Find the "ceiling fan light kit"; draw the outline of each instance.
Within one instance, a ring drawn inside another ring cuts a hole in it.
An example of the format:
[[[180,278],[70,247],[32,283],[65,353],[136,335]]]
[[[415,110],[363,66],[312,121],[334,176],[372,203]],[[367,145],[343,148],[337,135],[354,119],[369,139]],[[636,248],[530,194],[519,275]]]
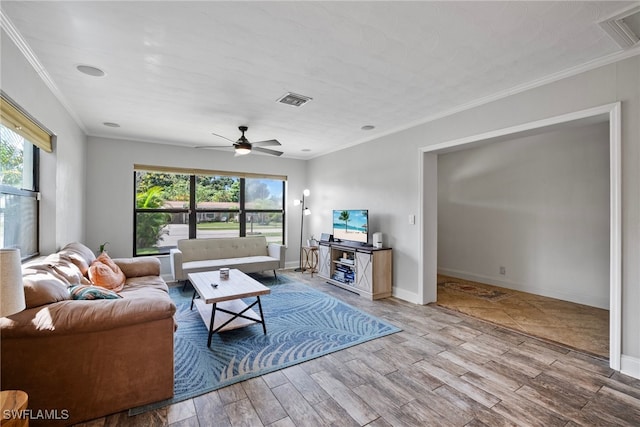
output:
[[[245,155],[250,153],[251,151],[251,145],[247,143],[238,143],[236,144],[235,145],[235,151],[236,155]]]
[[[280,142],[274,139],[262,141],[259,141],[252,143],[248,141],[244,134],[248,130],[248,126],[239,126],[238,128],[242,133],[241,137],[235,142],[221,135],[213,133],[213,135],[226,139],[233,143],[232,146],[234,148],[236,156],[246,155],[254,151],[272,155],[279,156],[284,154],[280,151],[264,148],[266,146],[281,146]],[[227,148],[230,146],[198,146],[195,148],[202,148],[206,149],[217,148]]]

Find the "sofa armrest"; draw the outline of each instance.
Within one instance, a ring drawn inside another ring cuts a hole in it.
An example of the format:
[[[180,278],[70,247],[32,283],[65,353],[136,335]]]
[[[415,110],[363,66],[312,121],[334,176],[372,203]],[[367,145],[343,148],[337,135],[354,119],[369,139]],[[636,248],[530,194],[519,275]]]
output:
[[[67,300],[24,310],[9,317],[0,318],[0,329],[3,340],[12,338],[41,337],[88,333],[115,329],[163,319],[172,318],[176,310],[176,306],[163,289],[153,288],[119,299],[97,300]]]
[[[179,281],[186,280],[186,278],[183,269],[183,255],[181,250],[177,248],[170,249],[170,261],[171,271],[175,281]]]
[[[273,243],[268,243],[268,252],[269,256],[275,258],[279,259],[279,268],[284,268],[285,264],[285,258],[286,246],[284,245]]]
[[[161,265],[159,259],[155,257],[146,257],[142,258],[115,258],[113,260],[121,269],[127,278],[149,276],[160,276]]]

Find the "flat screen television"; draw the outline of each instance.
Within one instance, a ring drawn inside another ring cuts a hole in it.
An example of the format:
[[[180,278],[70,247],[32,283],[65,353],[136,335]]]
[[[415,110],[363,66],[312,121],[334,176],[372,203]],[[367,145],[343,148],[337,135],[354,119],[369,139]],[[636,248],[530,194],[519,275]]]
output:
[[[368,219],[368,210],[333,210],[333,236],[335,241],[345,241],[358,242],[364,244],[368,243],[369,226]]]

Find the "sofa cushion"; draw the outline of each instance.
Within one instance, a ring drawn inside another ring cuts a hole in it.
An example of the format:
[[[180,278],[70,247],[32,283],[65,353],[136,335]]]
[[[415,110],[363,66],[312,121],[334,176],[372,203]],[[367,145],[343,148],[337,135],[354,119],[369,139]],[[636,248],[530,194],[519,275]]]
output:
[[[78,267],[65,256],[62,256],[57,253],[48,256],[43,260],[28,266],[38,269],[43,269],[50,272],[69,286],[75,284],[91,284],[87,278],[82,273]]]
[[[123,298],[115,292],[111,290],[107,289],[103,287],[90,285],[74,285],[68,289],[72,299],[77,300],[85,300],[108,299],[112,299]]]
[[[26,269],[23,273],[23,281],[26,304],[26,308],[31,308],[69,299],[70,297],[69,291],[65,282],[49,272],[43,270],[31,269]]]
[[[151,256],[149,257],[125,258],[114,258],[113,261],[120,268],[127,278],[150,276],[160,276],[161,272],[161,264],[158,258]]]
[[[109,256],[106,252],[103,252],[92,262],[89,268],[89,278],[94,285],[99,286],[118,292],[123,288],[126,281],[126,276],[122,271]]]
[[[127,278],[126,285],[120,293],[125,298],[147,298],[162,297],[168,295],[169,288],[164,280],[159,276],[144,276],[140,277]]]
[[[86,246],[78,242],[74,242],[68,244],[58,252],[58,254],[69,259],[73,264],[77,266],[82,274],[88,277],[88,270],[91,264],[96,258],[92,251]]]

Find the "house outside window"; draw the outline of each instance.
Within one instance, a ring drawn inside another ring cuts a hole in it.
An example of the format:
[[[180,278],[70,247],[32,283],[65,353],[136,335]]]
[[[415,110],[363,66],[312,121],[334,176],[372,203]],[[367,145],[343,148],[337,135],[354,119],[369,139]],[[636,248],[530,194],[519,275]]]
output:
[[[41,149],[51,153],[53,135],[19,107],[2,91],[0,101],[0,248],[19,248],[23,259],[39,255],[39,190],[38,186],[39,158]]]
[[[284,243],[284,193],[286,177],[276,176],[257,176],[238,173],[207,171],[192,171],[169,168],[147,167],[136,165],[134,173],[135,193],[134,238],[134,255],[168,254],[180,239],[238,237],[257,235],[265,236],[268,242]]]

